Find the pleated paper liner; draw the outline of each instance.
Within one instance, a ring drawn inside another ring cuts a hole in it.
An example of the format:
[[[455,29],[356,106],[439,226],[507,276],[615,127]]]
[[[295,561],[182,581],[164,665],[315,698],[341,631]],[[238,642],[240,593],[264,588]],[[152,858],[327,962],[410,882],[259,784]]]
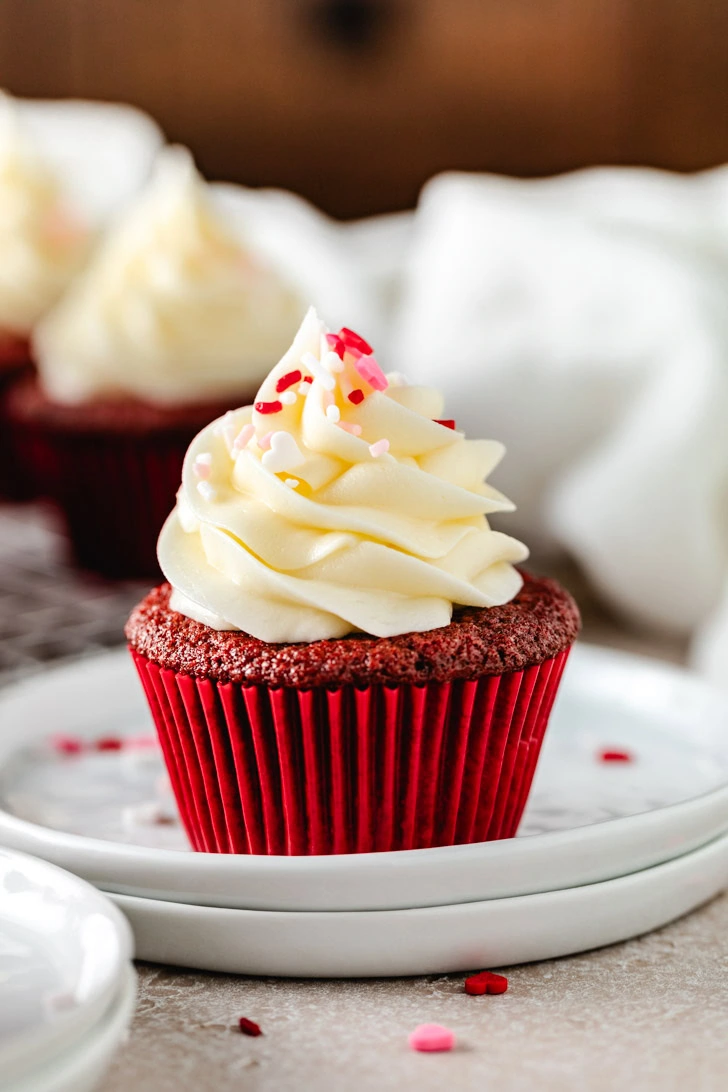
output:
[[[141,436],[110,432],[73,432],[15,423],[15,446],[26,465],[30,466],[38,492],[56,503],[64,519],[74,561],[81,567],[115,579],[157,576],[156,543],[161,527],[175,503],[185,453],[192,438],[192,431],[181,434],[160,432]]]
[[[131,650],[152,711],[183,824],[194,850],[210,852],[299,855],[401,850],[514,837],[526,804],[548,720],[569,649],[551,659],[521,671],[467,681],[411,685],[305,690],[221,683],[173,672]]]

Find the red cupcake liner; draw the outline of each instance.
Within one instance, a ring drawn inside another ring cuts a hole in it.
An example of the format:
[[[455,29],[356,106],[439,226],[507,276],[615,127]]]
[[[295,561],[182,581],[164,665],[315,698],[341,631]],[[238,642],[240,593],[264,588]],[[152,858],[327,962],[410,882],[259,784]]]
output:
[[[551,659],[522,671],[468,681],[411,685],[305,690],[222,683],[174,672],[131,650],[152,711],[182,821],[195,851],[292,855],[329,854],[412,849],[514,837],[526,804],[547,724],[569,649]]]
[[[118,433],[56,431],[32,424],[15,424],[14,433],[15,448],[30,469],[39,492],[57,504],[64,518],[74,562],[81,567],[111,578],[126,579],[159,576],[155,545],[161,528],[174,505],[181,478],[183,460],[193,434],[171,434],[129,435]]]

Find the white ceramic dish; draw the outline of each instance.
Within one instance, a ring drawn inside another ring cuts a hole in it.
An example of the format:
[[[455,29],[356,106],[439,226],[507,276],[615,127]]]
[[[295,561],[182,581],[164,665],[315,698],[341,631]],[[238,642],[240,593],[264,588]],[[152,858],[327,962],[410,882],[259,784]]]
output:
[[[220,909],[114,895],[132,925],[140,959],[226,972],[289,977],[382,977],[463,971],[554,958],[614,943],[656,929],[692,910],[728,886],[728,836],[724,835],[713,843],[670,862],[621,878],[586,886],[514,898],[408,910],[368,912],[306,913]]]
[[[4,1081],[23,1075],[29,1067],[43,1064],[84,1036],[102,1019],[116,997],[133,954],[131,933],[125,919],[106,897],[90,885],[45,862],[6,850],[0,850],[0,1073]]]
[[[136,974],[129,966],[125,972],[120,990],[110,1009],[100,1023],[78,1043],[55,1058],[49,1063],[39,1067],[25,1077],[7,1087],[3,1085],[4,1092],[90,1092],[98,1086],[106,1072],[116,1051],[125,1039],[134,1013],[136,994]]]
[[[57,668],[6,690],[0,697],[0,842],[46,858],[112,892],[213,906],[299,911],[387,910],[514,896],[598,882],[650,866],[692,850],[728,830],[728,698],[678,668],[603,649],[577,645],[569,662],[522,831],[523,837],[500,842],[405,852],[325,857],[238,857],[184,852],[184,834],[174,826],[123,828],[123,808],[151,799],[161,766],[155,754],[138,761],[114,754],[66,760],[33,745],[52,731],[87,736],[135,734],[151,731],[146,703],[125,649]],[[633,764],[602,764],[595,757],[603,746],[626,747],[637,757]]]

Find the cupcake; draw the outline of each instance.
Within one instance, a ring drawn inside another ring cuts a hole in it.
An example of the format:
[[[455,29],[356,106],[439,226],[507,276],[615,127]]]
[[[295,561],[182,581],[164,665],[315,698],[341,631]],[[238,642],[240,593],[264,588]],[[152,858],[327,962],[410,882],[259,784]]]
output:
[[[55,500],[65,517],[76,561],[82,566],[115,578],[157,573],[154,544],[175,497],[186,447],[201,427],[230,407],[252,399],[259,383],[294,333],[305,310],[297,293],[278,272],[250,252],[216,206],[186,150],[177,148],[164,151],[149,187],[111,231],[84,272],[36,330],[33,343],[39,375],[20,384],[11,392],[10,411],[15,425],[22,427],[28,460],[45,493]]]
[[[527,798],[552,703],[580,619],[572,598],[554,582],[526,577],[515,567],[528,556],[524,545],[488,524],[487,516],[512,510],[512,505],[484,480],[504,453],[497,442],[467,440],[445,420],[439,393],[383,374],[367,342],[348,329],[333,335],[310,310],[287,354],[264,381],[253,405],[231,412],[203,429],[187,451],[177,504],[159,536],[159,560],[168,582],[154,589],[133,612],[125,632],[153,714],[183,823],[196,851],[266,854],[323,854],[409,849],[514,836]]]
[[[150,152],[159,146],[161,136],[152,122],[128,108],[78,103],[39,103],[15,100],[0,91],[0,392],[3,396],[13,381],[31,368],[31,335],[37,323],[56,301],[86,260],[99,224],[140,184],[149,167]],[[14,459],[8,431],[3,420],[0,492],[19,500],[25,493],[28,485],[20,464]],[[124,157],[121,171],[115,171],[116,151]]]

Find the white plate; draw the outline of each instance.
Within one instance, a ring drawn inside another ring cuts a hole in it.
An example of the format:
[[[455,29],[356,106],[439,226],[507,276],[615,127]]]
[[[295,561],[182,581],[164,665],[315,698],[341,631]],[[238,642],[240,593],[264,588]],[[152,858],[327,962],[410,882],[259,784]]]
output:
[[[94,754],[66,760],[32,743],[52,731],[92,736],[151,732],[145,700],[125,649],[58,668],[8,689],[0,698],[0,842],[56,862],[112,892],[204,905],[301,911],[397,909],[513,896],[601,881],[662,862],[694,849],[728,830],[728,697],[677,668],[603,649],[577,645],[567,669],[521,834],[525,836],[500,842],[403,852],[322,857],[252,857],[179,852],[187,845],[179,826],[123,827],[123,808],[153,798],[161,764],[157,755]],[[595,756],[602,746],[628,747],[637,757],[633,764],[603,764]]]
[[[97,1087],[109,1066],[116,1051],[125,1038],[134,1013],[136,996],[136,975],[132,967],[127,967],[120,992],[102,1021],[83,1040],[53,1059],[51,1063],[41,1066],[23,1079],[8,1086],[3,1085],[4,1092],[90,1092]]]
[[[303,913],[222,909],[112,895],[131,922],[140,959],[232,973],[303,977],[373,977],[455,972],[554,958],[618,942],[662,926],[700,905],[728,886],[728,835],[709,845],[662,865],[603,883],[521,897],[410,910],[330,913]]]
[[[0,1072],[5,1080],[20,1076],[86,1035],[103,1017],[116,996],[132,955],[132,936],[126,921],[112,903],[95,888],[47,863],[0,848]]]

